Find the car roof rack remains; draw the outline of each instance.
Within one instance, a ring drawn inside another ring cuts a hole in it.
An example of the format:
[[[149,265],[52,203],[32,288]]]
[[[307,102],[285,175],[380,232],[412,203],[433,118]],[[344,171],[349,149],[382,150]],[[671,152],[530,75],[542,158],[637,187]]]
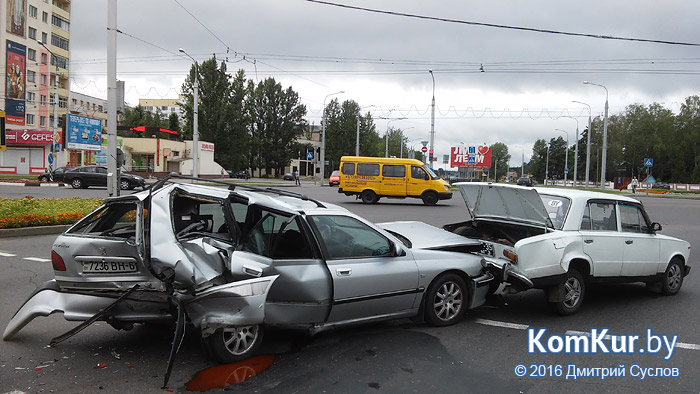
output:
[[[171,172],[157,181],[148,188],[150,193],[159,189],[164,186],[166,182],[174,182],[174,179],[182,179],[195,180],[223,185],[227,186],[229,190],[233,191],[237,188],[241,188],[245,190],[270,193],[290,197],[297,198],[304,201],[309,201],[315,203],[318,208],[326,208],[326,206],[319,201],[311,198],[303,194],[269,187],[260,187],[235,183],[226,182],[219,180],[181,175],[177,173]]]

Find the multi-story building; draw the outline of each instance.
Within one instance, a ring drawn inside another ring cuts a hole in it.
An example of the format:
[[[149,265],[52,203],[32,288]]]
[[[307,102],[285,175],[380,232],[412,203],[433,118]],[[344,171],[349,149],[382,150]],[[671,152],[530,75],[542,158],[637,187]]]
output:
[[[0,40],[5,48],[0,65],[6,73],[4,82],[0,87],[0,104],[6,115],[6,151],[0,151],[0,173],[21,174],[35,174],[43,172],[50,160],[56,163],[66,163],[65,154],[60,148],[56,156],[48,157],[56,143],[61,149],[60,133],[56,133],[58,137],[54,140],[54,113],[58,112],[59,123],[67,112],[69,92],[70,24],[71,0],[5,0],[0,2],[0,36]],[[60,130],[60,123],[56,129]]]
[[[171,113],[176,113],[181,122],[182,120],[182,113],[181,108],[179,103],[182,97],[182,95],[176,99],[145,99],[143,98],[139,99],[139,105],[149,112],[156,113],[161,112],[167,120]]]

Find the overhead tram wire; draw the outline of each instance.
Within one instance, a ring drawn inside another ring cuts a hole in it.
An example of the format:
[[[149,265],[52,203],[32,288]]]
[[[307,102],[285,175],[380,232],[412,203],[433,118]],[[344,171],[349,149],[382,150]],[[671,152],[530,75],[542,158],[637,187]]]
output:
[[[540,33],[580,37],[600,39],[638,42],[686,46],[700,46],[700,43],[683,42],[677,41],[636,38],[586,33],[579,33],[537,28],[518,26],[495,24],[436,17],[375,9],[336,3],[319,0],[303,0],[307,2],[336,7],[355,10],[388,15],[435,21],[442,22],[494,28],[525,31]]]

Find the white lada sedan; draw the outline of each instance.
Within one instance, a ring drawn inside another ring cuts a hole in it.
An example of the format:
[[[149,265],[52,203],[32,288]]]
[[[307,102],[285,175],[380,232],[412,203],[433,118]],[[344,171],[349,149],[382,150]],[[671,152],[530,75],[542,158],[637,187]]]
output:
[[[532,281],[534,287],[545,290],[547,299],[558,313],[564,315],[573,314],[581,307],[586,291],[586,284],[594,282],[644,282],[652,289],[670,295],[677,294],[690,270],[689,262],[690,244],[683,240],[660,234],[661,224],[650,221],[642,204],[637,200],[624,196],[589,191],[549,188],[524,188],[520,186],[485,183],[457,183],[472,219],[444,226],[446,230],[471,238],[479,238],[482,242],[482,254],[488,258],[509,260]]]

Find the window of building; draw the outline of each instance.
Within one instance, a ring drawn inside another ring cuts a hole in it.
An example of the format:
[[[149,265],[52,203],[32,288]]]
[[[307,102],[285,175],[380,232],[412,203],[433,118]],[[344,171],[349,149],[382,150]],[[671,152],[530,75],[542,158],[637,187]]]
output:
[[[40,127],[46,127],[46,117],[44,116],[40,116]]]
[[[46,106],[47,104],[47,96],[45,95],[40,95],[40,105],[42,106]]]
[[[46,12],[42,12],[42,22],[47,23],[48,23],[48,13]]]
[[[63,49],[67,51],[69,50],[69,40],[66,39],[58,35],[54,34],[52,34],[51,39],[51,44],[55,46]]]
[[[48,60],[48,58],[46,53],[42,53],[41,56],[41,63],[43,64],[47,64]]]
[[[35,75],[36,75],[35,71],[29,70],[28,69],[26,74],[27,76],[27,81],[30,82],[34,83],[35,81]]]
[[[28,30],[28,35],[30,39],[36,40],[36,35],[37,31],[35,28],[31,27],[29,27]]]
[[[164,111],[168,110],[168,106],[161,106],[161,110]]]
[[[64,57],[58,55],[54,55],[51,59],[51,64],[53,65],[57,65],[59,68],[68,69],[68,59]]]
[[[64,19],[56,15],[52,15],[52,24],[57,27],[61,29],[66,31],[70,31],[69,27],[70,23]]]
[[[34,125],[35,120],[35,116],[32,114],[26,114],[26,123],[29,125]]]
[[[103,107],[104,106],[100,105],[98,107],[99,112],[104,112]]]
[[[35,61],[36,59],[36,50],[29,48],[27,50],[27,59]]]
[[[47,43],[48,41],[48,36],[46,32],[42,32],[41,34],[42,36],[42,40],[41,40],[43,43]]]
[[[27,92],[27,102],[31,104],[34,104],[35,102],[35,93],[31,92]]]
[[[29,7],[29,16],[36,19],[38,15],[38,9],[35,7],[31,5]]]
[[[72,99],[72,104],[73,106],[77,106],[77,99]]]
[[[45,74],[41,74],[41,85],[47,85],[47,75]]]
[[[65,97],[60,97],[59,95],[59,107],[62,108],[66,108],[67,106],[67,98]]]

